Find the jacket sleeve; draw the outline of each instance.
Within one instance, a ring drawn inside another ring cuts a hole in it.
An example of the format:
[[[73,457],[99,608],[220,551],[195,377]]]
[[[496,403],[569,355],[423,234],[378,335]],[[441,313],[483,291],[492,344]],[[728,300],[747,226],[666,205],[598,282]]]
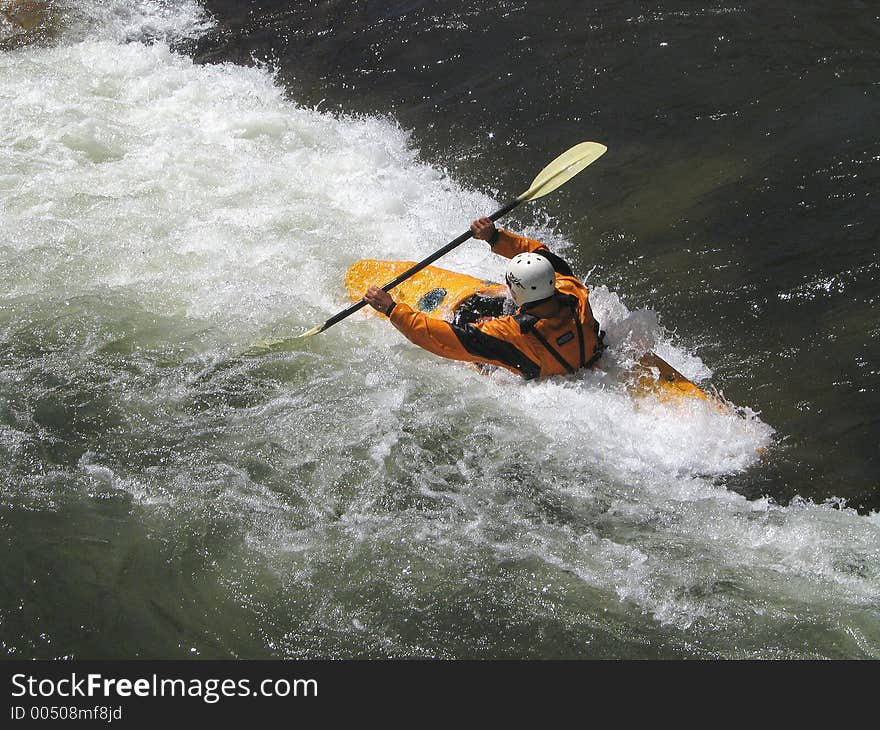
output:
[[[574,276],[573,271],[565,260],[553,253],[541,242],[518,235],[504,229],[498,229],[498,238],[491,248],[494,253],[510,259],[521,253],[533,252],[545,257],[549,260],[557,274],[564,276]]]
[[[487,328],[492,330],[491,334],[478,325],[471,324],[461,327],[427,316],[423,313],[415,311],[404,303],[396,303],[389,317],[392,323],[405,337],[415,344],[437,355],[459,361],[485,363],[504,367],[529,379],[536,377],[540,372],[540,366],[532,360],[505,338],[505,327],[511,326],[507,318],[491,320]]]

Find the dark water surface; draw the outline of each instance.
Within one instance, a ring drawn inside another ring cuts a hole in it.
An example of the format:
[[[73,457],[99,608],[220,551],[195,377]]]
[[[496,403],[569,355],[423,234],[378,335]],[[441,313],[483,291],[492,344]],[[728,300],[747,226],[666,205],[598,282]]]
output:
[[[880,509],[880,251],[878,247],[880,151],[875,124],[880,117],[880,19],[873,3],[778,2],[624,2],[230,2],[210,0],[205,4],[218,19],[217,31],[199,40],[194,55],[203,62],[269,63],[299,103],[351,113],[390,115],[410,132],[423,157],[479,189],[509,197],[522,191],[535,172],[570,144],[589,138],[608,144],[609,155],[543,205],[578,249],[572,256],[577,269],[622,294],[629,308],[648,307],[714,370],[713,380],[732,401],[750,405],[778,431],[782,446],[763,465],[730,480],[729,487],[749,496],[768,495],[785,504],[796,494],[819,501],[838,496],[862,512]]]

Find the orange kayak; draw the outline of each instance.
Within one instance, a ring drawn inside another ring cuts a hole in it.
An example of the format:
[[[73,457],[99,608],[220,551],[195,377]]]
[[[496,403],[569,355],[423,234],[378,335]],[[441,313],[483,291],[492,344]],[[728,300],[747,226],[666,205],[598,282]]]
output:
[[[480,315],[499,316],[506,313],[507,289],[505,285],[437,267],[429,266],[400,284],[393,291],[394,298],[431,317],[461,324],[474,321]],[[630,387],[634,394],[655,396],[664,401],[687,399],[716,400],[653,352],[648,352],[638,361]],[[391,281],[416,263],[363,259],[350,266],[345,278],[346,289],[352,301],[358,301],[370,285]]]

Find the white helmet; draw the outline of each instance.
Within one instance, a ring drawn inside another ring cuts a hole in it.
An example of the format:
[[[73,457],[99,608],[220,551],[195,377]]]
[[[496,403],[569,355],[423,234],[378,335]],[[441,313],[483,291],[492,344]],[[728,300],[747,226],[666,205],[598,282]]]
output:
[[[505,279],[517,307],[550,297],[555,292],[555,272],[550,262],[544,257],[534,253],[521,253],[511,259],[506,270]]]

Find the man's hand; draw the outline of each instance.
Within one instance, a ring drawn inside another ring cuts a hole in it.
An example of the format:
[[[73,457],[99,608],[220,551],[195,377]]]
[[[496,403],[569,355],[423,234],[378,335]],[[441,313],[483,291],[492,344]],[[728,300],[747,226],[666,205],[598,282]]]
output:
[[[373,308],[383,314],[387,314],[389,309],[395,302],[390,295],[381,288],[374,286],[370,286],[363,297]]]
[[[475,238],[482,240],[491,242],[496,234],[496,228],[494,223],[487,217],[483,217],[472,222],[470,228]]]

